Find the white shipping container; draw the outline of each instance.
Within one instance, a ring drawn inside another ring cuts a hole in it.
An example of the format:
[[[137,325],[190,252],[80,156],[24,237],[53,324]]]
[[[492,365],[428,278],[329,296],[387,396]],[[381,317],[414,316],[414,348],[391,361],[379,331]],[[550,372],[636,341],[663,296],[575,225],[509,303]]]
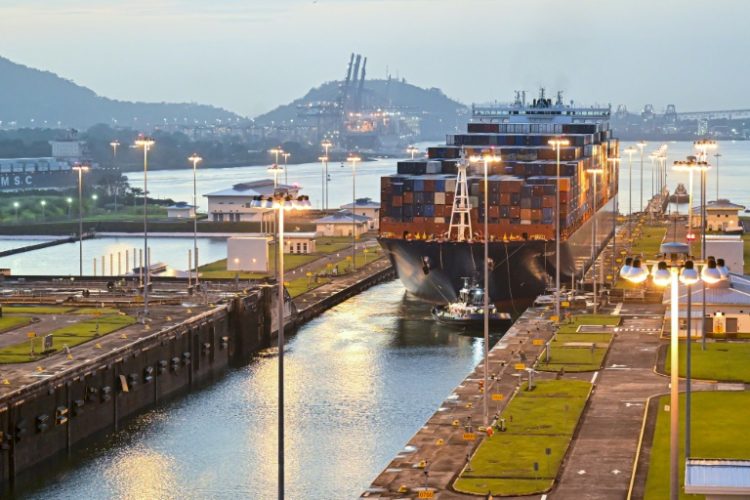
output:
[[[445,193],[441,192],[435,192],[434,195],[434,204],[438,205],[439,204],[445,204]]]
[[[440,161],[428,161],[426,165],[426,173],[429,174],[436,174],[441,173],[442,167],[442,165]]]
[[[448,179],[450,180],[446,180],[446,192],[448,192],[455,193],[456,187],[456,180],[454,179]]]
[[[434,222],[440,224],[444,224],[446,221],[444,217],[435,217],[434,220]]]

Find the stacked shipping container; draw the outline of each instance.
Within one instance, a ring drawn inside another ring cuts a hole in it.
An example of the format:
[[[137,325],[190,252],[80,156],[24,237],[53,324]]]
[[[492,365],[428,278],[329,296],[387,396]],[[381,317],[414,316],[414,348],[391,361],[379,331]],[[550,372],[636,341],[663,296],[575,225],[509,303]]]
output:
[[[560,149],[560,216],[562,237],[578,228],[593,212],[593,200],[586,170],[590,168],[603,168],[605,173],[598,183],[597,206],[608,200],[615,191],[616,174],[607,159],[618,155],[618,144],[604,122],[595,124],[579,123],[555,125],[553,131],[540,129],[539,134],[528,134],[533,124],[520,125],[501,123],[469,123],[467,134],[449,136],[446,146],[428,148],[428,159],[398,162],[398,174],[381,178],[381,234],[397,237],[416,235],[447,237],[456,184],[456,166],[461,156],[480,155],[490,149],[501,155],[502,163],[490,165],[488,181],[488,207],[484,206],[483,165],[471,165],[468,178],[472,223],[475,234],[481,236],[485,214],[487,214],[491,239],[550,239],[554,238],[557,185],[556,151],[547,144],[551,138],[565,137],[571,144]]]

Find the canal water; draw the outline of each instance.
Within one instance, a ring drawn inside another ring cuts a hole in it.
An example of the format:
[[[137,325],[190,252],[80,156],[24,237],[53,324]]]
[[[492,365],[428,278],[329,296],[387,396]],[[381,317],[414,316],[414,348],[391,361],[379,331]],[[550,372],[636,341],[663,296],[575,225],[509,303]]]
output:
[[[11,268],[13,275],[79,275],[79,247],[77,242],[71,242],[0,258],[0,267]],[[122,263],[122,274],[131,271],[139,261],[133,261],[134,251],[143,250],[143,238],[135,236],[127,237],[100,237],[83,241],[83,270],[85,275],[92,275],[94,270],[93,260],[96,259],[96,275],[102,275],[101,257],[105,255],[105,264],[108,275],[110,272],[110,255],[113,255],[113,266],[116,275],[118,268],[118,252]],[[193,249],[193,239],[189,237],[149,237],[152,265],[162,261],[172,269],[188,269],[188,249]],[[226,238],[216,238],[200,237],[197,242],[201,264],[226,258]],[[0,239],[0,248],[13,248],[42,242],[42,240],[33,241]],[[125,264],[126,250],[129,257],[129,265]]]
[[[331,500],[356,498],[481,359],[482,340],[466,337],[438,326],[430,319],[429,306],[408,296],[399,281],[379,285],[335,307],[301,328],[289,342],[285,359],[286,383],[287,497]],[[146,413],[111,438],[76,455],[56,469],[40,471],[34,486],[17,492],[17,498],[30,499],[270,499],[276,497],[277,358],[269,353],[241,369],[233,370],[219,382]]]

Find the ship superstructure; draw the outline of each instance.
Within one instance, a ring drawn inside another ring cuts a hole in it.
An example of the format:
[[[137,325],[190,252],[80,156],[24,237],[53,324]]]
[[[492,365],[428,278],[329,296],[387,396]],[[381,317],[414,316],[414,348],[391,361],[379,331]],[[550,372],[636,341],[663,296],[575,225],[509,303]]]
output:
[[[398,162],[397,174],[381,178],[381,200],[380,241],[389,254],[402,280],[411,291],[425,298],[438,301],[452,301],[461,285],[461,277],[478,275],[483,261],[482,245],[486,237],[490,240],[492,277],[488,289],[493,300],[530,298],[543,291],[554,271],[556,199],[558,186],[556,152],[548,142],[553,139],[566,139],[569,145],[560,147],[560,195],[561,273],[568,278],[588,265],[591,255],[591,222],[593,217],[599,217],[597,243],[602,246],[613,229],[614,200],[618,184],[616,164],[607,160],[618,156],[618,141],[612,138],[609,126],[610,107],[582,107],[563,103],[561,92],[554,101],[542,92],[528,104],[523,93],[518,91],[513,104],[472,105],[472,118],[465,133],[448,135],[445,145],[429,148],[425,159]],[[488,153],[499,155],[503,161],[489,165],[488,187],[488,206],[484,205],[483,163],[469,163],[468,158]],[[603,169],[595,196],[591,188],[592,179],[586,172],[594,167]],[[483,234],[485,215],[488,219],[488,235]]]

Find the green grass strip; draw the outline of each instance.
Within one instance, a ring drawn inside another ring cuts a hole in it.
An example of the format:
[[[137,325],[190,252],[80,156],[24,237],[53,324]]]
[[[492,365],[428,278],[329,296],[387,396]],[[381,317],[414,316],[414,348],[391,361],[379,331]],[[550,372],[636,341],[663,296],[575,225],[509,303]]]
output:
[[[701,350],[701,342],[694,342],[691,347],[691,378],[710,380],[750,383],[750,343],[740,342],[710,342],[706,344],[706,350]],[[685,377],[686,367],[685,344],[681,340],[679,348],[679,376]],[[667,374],[671,374],[671,346],[667,351],[665,370]]]
[[[4,316],[0,318],[0,333],[5,332],[19,328],[27,325],[32,322],[32,318],[25,316]]]
[[[691,408],[691,456],[701,458],[750,459],[750,448],[747,444],[747,430],[750,425],[750,413],[744,409],[750,408],[750,392],[693,392]],[[661,500],[669,497],[670,414],[663,409],[669,404],[669,396],[662,396],[659,401],[655,433],[650,456],[644,499],[649,500]],[[680,394],[680,402],[679,451],[680,499],[698,499],[704,496],[685,495],[683,491],[684,477],[684,421],[685,412],[684,394]]]
[[[0,364],[29,362],[38,360],[48,355],[61,350],[66,346],[70,348],[116,331],[135,323],[135,318],[125,315],[107,315],[97,319],[89,319],[54,330],[48,333],[53,335],[53,346],[51,351],[45,354],[41,354],[42,346],[42,336],[34,339],[35,355],[31,356],[31,341],[29,340],[8,346],[0,349]]]
[[[470,461],[470,466],[464,470],[454,484],[454,488],[460,492],[484,495],[490,492],[494,495],[515,495],[540,493],[549,489],[552,485],[583,410],[592,386],[588,381],[564,380],[537,381],[534,391],[525,391],[523,386],[501,414],[506,421],[507,432],[497,432],[490,438],[485,438]]]

